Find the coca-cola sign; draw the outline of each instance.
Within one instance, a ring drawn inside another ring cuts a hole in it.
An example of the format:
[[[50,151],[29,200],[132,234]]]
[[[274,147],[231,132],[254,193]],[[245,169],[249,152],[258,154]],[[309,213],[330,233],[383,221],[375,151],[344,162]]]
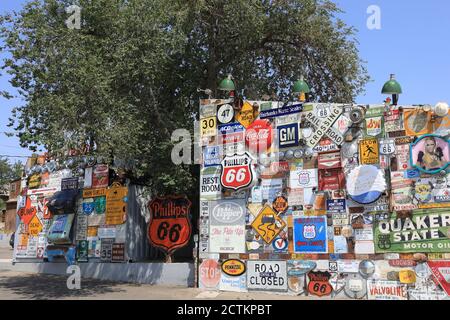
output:
[[[269,120],[255,120],[247,129],[245,139],[249,150],[255,153],[265,152],[269,149],[272,143],[272,137],[273,133],[271,124]]]

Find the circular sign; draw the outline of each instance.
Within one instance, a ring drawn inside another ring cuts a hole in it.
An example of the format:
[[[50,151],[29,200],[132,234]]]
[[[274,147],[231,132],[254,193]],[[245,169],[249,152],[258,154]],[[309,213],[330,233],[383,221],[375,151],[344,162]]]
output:
[[[354,168],[348,175],[346,185],[348,194],[352,200],[360,204],[370,204],[378,200],[385,191],[386,189],[386,183],[383,170],[381,170],[375,166],[371,165],[362,165]]]
[[[219,265],[217,261],[212,259],[206,259],[208,260],[203,260],[203,261],[199,267],[199,280],[202,285],[207,288],[216,288],[219,283],[221,275],[220,269]]]
[[[271,147],[272,143],[272,137],[273,133],[271,124],[269,120],[265,119],[266,120],[257,120],[247,127],[245,138],[246,144],[249,148],[249,150],[255,153],[265,152]]]
[[[239,276],[245,273],[246,269],[245,263],[239,260],[235,259],[231,259],[224,261],[221,266],[222,271],[226,274],[230,276]]]
[[[362,298],[366,295],[367,291],[367,281],[362,278],[361,275],[357,274],[348,274],[345,285],[344,290],[345,295],[353,299],[360,299]]]
[[[284,239],[280,237],[276,237],[272,243],[272,245],[275,251],[277,251],[277,252],[286,250],[288,246],[288,242],[287,239]]]
[[[225,104],[221,106],[220,106],[217,113],[217,118],[220,123],[225,124],[229,123],[234,117],[234,111],[233,107],[229,104]]]

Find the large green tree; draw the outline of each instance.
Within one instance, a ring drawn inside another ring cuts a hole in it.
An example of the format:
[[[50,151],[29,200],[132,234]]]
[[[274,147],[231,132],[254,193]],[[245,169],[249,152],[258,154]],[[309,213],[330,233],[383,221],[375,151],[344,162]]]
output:
[[[98,0],[36,0],[28,3],[20,12],[4,15],[1,19],[0,34],[5,41],[4,49],[12,54],[4,62],[3,68],[12,76],[11,82],[26,102],[14,109],[11,120],[23,147],[34,149],[40,144],[54,154],[86,143],[96,154],[133,160],[133,175],[152,187],[156,192],[180,192],[193,194],[197,192],[196,167],[187,165],[174,166],[169,158],[172,145],[170,138],[174,129],[186,128],[193,132],[193,121],[196,116],[199,94],[196,88],[210,88],[216,93],[218,80],[231,72],[247,98],[255,99],[264,94],[275,94],[281,99],[287,99],[291,82],[303,74],[311,87],[313,100],[324,102],[351,102],[362,89],[368,78],[364,65],[358,56],[354,30],[336,17],[340,10],[333,2],[325,0]],[[64,22],[70,16],[63,9],[75,3],[81,7],[81,29],[69,29]]]

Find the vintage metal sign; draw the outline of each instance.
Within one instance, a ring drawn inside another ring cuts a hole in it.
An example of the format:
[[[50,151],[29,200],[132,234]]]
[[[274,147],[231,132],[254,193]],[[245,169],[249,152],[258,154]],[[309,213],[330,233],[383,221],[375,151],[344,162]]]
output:
[[[306,114],[306,118],[316,129],[313,133],[307,140],[307,145],[312,148],[317,145],[324,135],[327,135],[332,141],[338,145],[341,145],[344,141],[343,135],[333,128],[332,127],[333,125],[343,113],[343,108],[332,106],[329,113],[328,117],[321,121],[312,111],[307,113]]]
[[[443,213],[429,214],[426,213],[422,214],[415,214],[410,218],[392,218],[386,221],[380,221],[376,223],[374,235],[376,253],[395,252],[448,252],[450,248],[450,240],[448,236],[450,229],[450,213]]]
[[[396,281],[378,280],[367,280],[368,290],[368,300],[407,300],[408,298],[407,290],[407,286]]]
[[[394,154],[396,149],[395,144],[395,140],[393,139],[384,139],[379,141],[379,150],[380,154],[385,155],[392,155]]]
[[[221,268],[222,272],[223,272],[228,275],[231,276],[235,277],[240,276],[246,272],[246,267],[245,263],[240,260],[236,259],[228,259],[222,263]]]
[[[149,210],[151,214],[150,222],[148,228],[148,237],[151,244],[165,251],[170,254],[177,249],[187,245],[191,237],[192,229],[190,218],[191,201],[185,197],[168,196],[166,197],[157,197],[151,201],[148,205]]]
[[[218,108],[217,114],[217,118],[218,120],[221,124],[225,124],[229,123],[233,120],[234,116],[234,108],[229,104],[224,104]]]
[[[212,137],[216,135],[217,129],[217,120],[216,116],[211,116],[213,117],[204,118],[200,120],[201,136],[202,137]]]
[[[286,261],[255,261],[249,260],[247,263],[247,286],[249,290],[253,290],[276,291],[285,292],[288,290],[287,283],[287,266]]]
[[[322,272],[324,271],[312,271],[308,273],[309,282],[308,285],[308,291],[313,295],[315,295],[321,297],[330,295],[332,293],[333,289],[329,281],[331,277],[331,275],[328,271]]]
[[[447,294],[449,297],[450,295],[450,261],[428,261],[427,263],[433,275],[443,289]]]
[[[113,243],[112,246],[112,252],[111,261],[114,262],[124,262],[125,260],[125,244],[123,243]]]
[[[378,140],[376,139],[365,139],[361,141],[360,140],[359,148],[360,164],[363,165],[369,165],[378,164],[379,162],[379,149]]]
[[[220,134],[219,135],[218,143],[221,144],[225,145],[232,144],[236,144],[242,142],[244,142],[244,132],[245,128],[239,123],[231,123],[229,124],[219,125],[218,129]],[[224,154],[227,152],[223,152]]]
[[[106,196],[106,221],[105,219],[107,225],[116,225],[123,224],[126,220],[127,211],[127,207],[128,187],[113,187],[107,191]]]
[[[202,261],[199,267],[199,280],[200,288],[207,289],[217,289],[220,281],[221,275],[221,269],[219,263],[214,259],[206,259]]]
[[[286,224],[271,207],[266,205],[260,212],[254,220],[251,225],[254,230],[259,234],[266,243],[270,244],[276,237],[286,226]]]
[[[379,107],[377,108],[369,108],[366,112],[365,118],[366,126],[366,136],[378,138],[384,134],[383,117],[384,111],[384,107]]]
[[[223,188],[231,189],[236,191],[247,188],[252,184],[254,176],[253,167],[254,159],[246,152],[243,154],[231,156],[225,156],[221,163],[222,172],[220,181]]]
[[[37,237],[42,230],[43,230],[43,226],[37,215],[34,215],[30,221],[28,231],[29,229],[29,235],[35,237]]]
[[[450,164],[450,141],[442,137],[435,135],[425,135],[412,144],[410,150],[410,163],[412,167],[416,168],[422,172],[430,174],[436,174],[446,169]]]
[[[288,148],[295,147],[299,145],[299,128],[298,123],[291,123],[293,124],[288,124],[280,126],[277,127],[278,133],[278,141],[279,147],[280,149],[284,148]]]
[[[328,253],[327,221],[326,216],[322,216],[314,217],[302,216],[294,219],[294,224],[293,228],[294,234],[294,251],[297,253]]]
[[[220,147],[218,146],[211,146],[209,147],[205,147],[203,151],[203,161],[204,167],[207,167],[220,165],[221,160],[221,156]]]
[[[281,213],[285,212],[288,208],[288,202],[285,196],[279,196],[273,201],[272,206],[273,208],[278,214]]]
[[[302,112],[303,110],[303,105],[299,104],[300,105],[294,105],[280,108],[261,111],[259,115],[260,119],[274,118]]]
[[[386,190],[386,182],[383,171],[372,165],[357,166],[348,174],[346,184],[347,192],[352,200],[360,204],[369,204],[377,201]]]
[[[235,117],[238,122],[242,124],[245,128],[247,128],[254,122],[258,115],[258,106],[254,107],[253,105],[246,101],[243,105],[241,109],[237,113]]]
[[[36,207],[32,205],[30,197],[26,197],[26,199],[25,206],[19,209],[17,213],[19,216],[22,222],[27,226],[36,214],[37,213],[37,209]]]
[[[210,237],[209,242],[210,252],[215,253],[245,253],[245,219],[246,211],[245,207],[246,203],[245,200],[237,199],[232,200],[228,200],[210,201]]]
[[[256,154],[267,151],[271,147],[272,143],[272,137],[273,133],[272,130],[272,126],[269,120],[256,120],[249,126],[247,128],[245,135],[246,144],[250,151],[251,152]]]

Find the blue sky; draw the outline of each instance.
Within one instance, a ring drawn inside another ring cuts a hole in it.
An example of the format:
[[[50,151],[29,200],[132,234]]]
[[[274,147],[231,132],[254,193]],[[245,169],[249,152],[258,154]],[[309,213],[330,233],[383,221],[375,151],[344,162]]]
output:
[[[366,94],[357,98],[357,103],[377,103],[382,102],[384,98],[380,93],[382,85],[389,77],[389,73],[395,73],[403,89],[403,94],[400,98],[400,104],[434,104],[440,101],[450,102],[450,0],[430,0],[426,1],[408,0],[334,0],[346,12],[340,16],[347,24],[355,26],[358,30],[357,37],[359,43],[360,55],[363,60],[367,61],[367,68],[373,81],[366,85]],[[15,155],[22,156],[31,155],[30,151],[19,147],[18,138],[8,138],[2,132],[12,130],[6,126],[8,117],[13,106],[20,104],[20,100],[6,100],[0,97],[0,155]],[[381,10],[381,30],[368,30],[367,25],[367,8],[371,5],[378,5]],[[12,10],[18,10],[27,0],[2,0],[0,4],[0,13]],[[0,76],[0,90],[16,91],[9,85],[7,76]],[[4,53],[0,53],[0,58],[4,57]],[[21,158],[10,158],[15,161]]]

